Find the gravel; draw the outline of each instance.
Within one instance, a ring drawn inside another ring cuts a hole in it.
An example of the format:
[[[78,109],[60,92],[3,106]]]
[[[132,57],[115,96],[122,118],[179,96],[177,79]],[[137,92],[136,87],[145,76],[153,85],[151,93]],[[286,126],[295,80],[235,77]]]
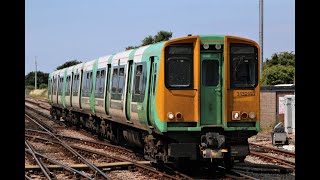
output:
[[[144,175],[137,171],[136,172],[132,172],[128,170],[124,170],[118,171],[120,170],[114,170],[116,171],[112,171],[108,173],[108,175],[111,179],[128,180],[146,180],[144,179],[153,180],[157,180],[148,176]]]
[[[86,140],[90,140],[95,141],[96,139],[92,137],[87,136],[89,135],[84,135],[84,134],[78,131],[73,130],[69,129],[60,129],[58,133],[58,134],[66,136],[75,137],[73,138],[78,138]]]

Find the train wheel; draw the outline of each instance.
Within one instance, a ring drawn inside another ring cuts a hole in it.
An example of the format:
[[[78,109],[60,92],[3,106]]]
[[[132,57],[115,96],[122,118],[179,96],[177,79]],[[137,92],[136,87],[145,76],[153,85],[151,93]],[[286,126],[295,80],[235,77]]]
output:
[[[144,146],[144,157],[149,160],[152,161],[156,160],[155,159],[155,155],[156,151],[155,153],[156,148],[154,143],[154,139],[156,139],[151,135],[149,135],[144,138],[145,145]]]

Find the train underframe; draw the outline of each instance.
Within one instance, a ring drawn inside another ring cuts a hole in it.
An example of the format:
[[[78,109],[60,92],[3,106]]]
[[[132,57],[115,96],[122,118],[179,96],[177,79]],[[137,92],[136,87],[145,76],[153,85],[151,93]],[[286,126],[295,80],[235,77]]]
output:
[[[106,119],[75,111],[70,111],[59,107],[51,106],[50,113],[54,119],[58,119],[62,118],[68,126],[75,126],[78,128],[84,129],[96,135],[100,138],[110,140],[116,144],[125,144],[129,146],[137,147],[143,149],[144,157],[149,160],[155,163],[173,163],[176,165],[183,164],[187,161],[194,162],[200,162],[212,166],[220,165],[228,169],[232,167],[235,160],[242,162],[249,153],[249,149],[248,138],[258,133],[254,131],[243,130],[239,131],[224,131],[224,129],[220,127],[209,127],[203,128],[201,132],[190,131],[186,132],[180,131],[173,131],[162,134],[153,133]]]

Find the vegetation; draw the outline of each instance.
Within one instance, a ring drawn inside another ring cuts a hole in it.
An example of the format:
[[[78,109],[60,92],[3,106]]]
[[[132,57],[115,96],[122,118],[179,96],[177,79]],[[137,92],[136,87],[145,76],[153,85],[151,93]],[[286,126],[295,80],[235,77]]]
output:
[[[68,67],[81,63],[83,63],[81,61],[73,60],[71,61],[65,62],[65,63],[57,67],[56,70],[62,69]]]
[[[40,84],[39,89],[46,89],[47,88],[47,84]]]
[[[293,84],[294,82],[295,70],[295,54],[292,52],[282,52],[278,53],[274,53],[271,57],[271,59],[267,58],[263,65],[263,68],[261,81],[262,85],[266,85],[287,84]]]
[[[170,39],[172,36],[172,32],[164,31],[160,31],[154,36],[152,36],[150,35],[146,37],[142,40],[142,44],[138,46],[130,46],[126,47],[126,50],[133,49],[143,46],[155,43],[162,41],[166,41]]]
[[[43,84],[47,85],[48,83],[48,81],[49,73],[45,73],[40,71],[37,71],[37,87],[39,87],[39,85]],[[29,89],[32,85],[33,89],[35,85],[35,72],[33,71],[29,73],[25,76],[25,85],[26,87],[30,86]]]

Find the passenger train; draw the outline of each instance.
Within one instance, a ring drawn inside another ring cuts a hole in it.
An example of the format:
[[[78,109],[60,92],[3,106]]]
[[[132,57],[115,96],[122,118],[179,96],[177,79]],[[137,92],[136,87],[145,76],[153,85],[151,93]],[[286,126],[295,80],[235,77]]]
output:
[[[126,143],[143,149],[145,158],[154,162],[170,163],[181,160],[198,161],[209,163],[222,163],[229,169],[235,160],[243,161],[249,153],[248,138],[256,134],[260,129],[260,84],[259,61],[260,47],[255,41],[246,38],[224,35],[190,35],[148,45],[101,57],[49,73],[48,98],[51,105],[50,114],[57,119],[61,118],[70,124],[86,129],[97,134],[101,137],[109,139],[116,143]]]

